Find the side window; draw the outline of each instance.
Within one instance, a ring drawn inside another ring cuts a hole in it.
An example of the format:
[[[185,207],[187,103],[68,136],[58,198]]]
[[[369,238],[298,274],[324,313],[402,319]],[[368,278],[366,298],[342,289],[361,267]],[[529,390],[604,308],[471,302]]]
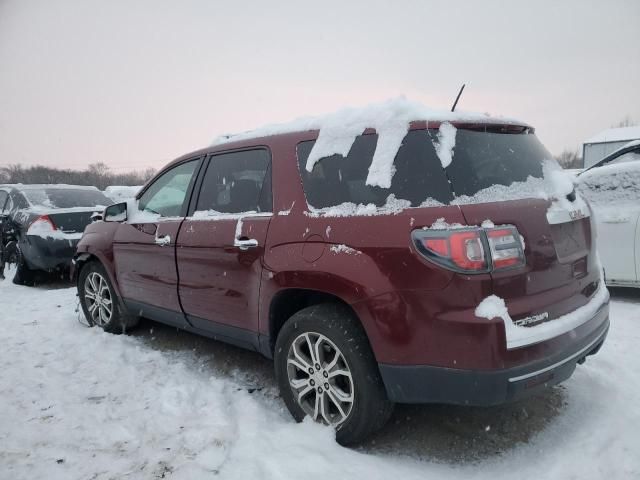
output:
[[[187,192],[194,176],[194,173],[198,164],[198,160],[193,160],[181,164],[166,172],[156,179],[139,199],[139,206],[140,210],[158,214],[164,217],[181,216]]]
[[[394,161],[395,172],[389,189],[366,185],[366,181],[375,151],[378,137],[374,134],[368,134],[357,137],[346,157],[338,155],[322,158],[314,167],[312,172],[306,171],[306,161],[316,141],[301,142],[297,147],[299,167],[308,204],[312,207],[319,208],[333,207],[345,203],[385,205],[392,193],[396,199],[410,201],[412,206],[418,206],[430,199],[443,203],[448,203],[453,199],[448,181],[429,135],[425,130],[416,130],[408,133],[405,137]]]
[[[272,206],[270,155],[266,149],[257,149],[248,151],[234,152],[212,156],[204,178],[195,211],[213,211],[223,213],[261,212],[272,212]]]

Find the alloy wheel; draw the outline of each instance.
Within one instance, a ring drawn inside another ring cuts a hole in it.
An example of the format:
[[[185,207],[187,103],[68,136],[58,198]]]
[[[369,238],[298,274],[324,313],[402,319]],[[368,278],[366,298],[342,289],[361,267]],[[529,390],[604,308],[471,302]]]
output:
[[[103,327],[109,323],[112,317],[113,311],[113,302],[110,290],[106,279],[100,274],[96,272],[91,272],[85,280],[84,287],[84,295],[86,306],[94,324]]]
[[[339,425],[347,419],[353,407],[354,401],[354,386],[351,372],[344,356],[337,346],[325,336],[315,332],[305,332],[297,337],[291,344],[287,356],[287,372],[289,384],[298,403],[305,413],[317,421],[335,426]]]

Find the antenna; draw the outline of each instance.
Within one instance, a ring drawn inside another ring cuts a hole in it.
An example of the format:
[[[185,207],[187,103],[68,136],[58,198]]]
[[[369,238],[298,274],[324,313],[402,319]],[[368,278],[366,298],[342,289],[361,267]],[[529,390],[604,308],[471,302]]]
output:
[[[458,94],[455,100],[451,109],[451,112],[454,112],[461,95],[466,85],[467,84],[463,84],[460,89]]]

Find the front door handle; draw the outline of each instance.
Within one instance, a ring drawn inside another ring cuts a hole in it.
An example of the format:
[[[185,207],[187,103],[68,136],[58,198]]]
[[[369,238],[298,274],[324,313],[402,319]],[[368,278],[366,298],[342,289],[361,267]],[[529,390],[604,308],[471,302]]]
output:
[[[155,244],[161,246],[165,246],[170,245],[171,241],[171,239],[170,235],[159,236],[161,237],[156,236],[155,239]]]
[[[251,239],[247,238],[237,239],[238,238],[234,239],[234,246],[239,248],[241,250],[247,250],[250,248],[254,248],[258,246],[258,241],[255,239]]]

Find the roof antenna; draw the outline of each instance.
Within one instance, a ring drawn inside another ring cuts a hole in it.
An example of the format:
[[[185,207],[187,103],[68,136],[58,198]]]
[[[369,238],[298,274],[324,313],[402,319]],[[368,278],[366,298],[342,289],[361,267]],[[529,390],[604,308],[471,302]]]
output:
[[[466,85],[467,84],[463,84],[459,91],[458,95],[457,96],[451,109],[451,112],[454,112],[461,95]]]

